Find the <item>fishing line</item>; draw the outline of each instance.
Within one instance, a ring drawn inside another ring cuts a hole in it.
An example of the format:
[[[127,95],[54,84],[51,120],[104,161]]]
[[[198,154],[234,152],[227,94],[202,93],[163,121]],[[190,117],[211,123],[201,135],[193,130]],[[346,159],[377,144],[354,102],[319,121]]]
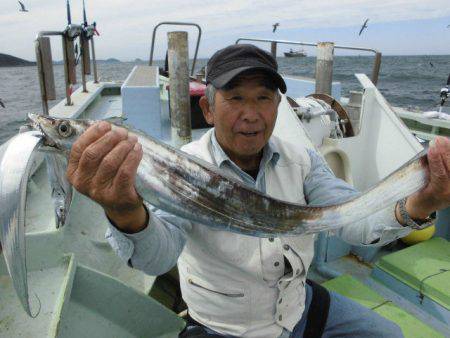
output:
[[[419,294],[420,304],[423,304],[424,298],[425,297],[424,290],[424,282],[428,279],[437,275],[450,271],[450,269],[447,269],[441,268],[440,271],[430,275],[423,278],[420,283]]]
[[[381,307],[382,306],[389,303],[393,303],[393,301],[389,300],[387,300],[375,306],[370,308],[372,310],[374,310]]]
[[[33,316],[30,312],[30,316],[33,318],[35,318],[40,314],[41,308],[41,303],[40,298],[36,295],[38,294],[34,293],[35,296],[38,301],[39,305],[39,307],[37,313],[34,315]],[[31,313],[31,310],[30,311]]]

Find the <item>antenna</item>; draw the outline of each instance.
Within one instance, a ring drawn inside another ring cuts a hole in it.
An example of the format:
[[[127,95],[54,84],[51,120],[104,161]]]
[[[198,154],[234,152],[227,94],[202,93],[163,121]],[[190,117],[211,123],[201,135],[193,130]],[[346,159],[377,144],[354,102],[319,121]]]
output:
[[[72,24],[71,23],[71,13],[69,0],[67,0],[66,3],[67,13],[67,17],[68,25]]]

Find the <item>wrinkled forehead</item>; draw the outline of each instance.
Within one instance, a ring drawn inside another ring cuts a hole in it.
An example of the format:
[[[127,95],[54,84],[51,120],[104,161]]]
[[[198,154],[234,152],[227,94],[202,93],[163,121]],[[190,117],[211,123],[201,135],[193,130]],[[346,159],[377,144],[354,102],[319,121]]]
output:
[[[222,90],[227,91],[234,89],[241,86],[245,84],[251,83],[255,86],[259,86],[264,87],[272,91],[277,91],[277,86],[273,78],[269,73],[262,70],[256,70],[252,69],[241,73],[232,79],[225,87],[221,88]]]

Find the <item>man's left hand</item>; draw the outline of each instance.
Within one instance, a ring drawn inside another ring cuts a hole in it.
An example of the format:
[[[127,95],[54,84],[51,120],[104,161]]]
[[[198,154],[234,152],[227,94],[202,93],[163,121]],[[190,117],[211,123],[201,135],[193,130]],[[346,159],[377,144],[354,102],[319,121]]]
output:
[[[416,193],[407,198],[406,209],[411,218],[420,220],[425,219],[434,211],[445,209],[450,206],[450,140],[445,137],[436,137],[433,143],[431,142],[427,154],[428,164],[426,164],[427,175],[429,179],[425,187]]]

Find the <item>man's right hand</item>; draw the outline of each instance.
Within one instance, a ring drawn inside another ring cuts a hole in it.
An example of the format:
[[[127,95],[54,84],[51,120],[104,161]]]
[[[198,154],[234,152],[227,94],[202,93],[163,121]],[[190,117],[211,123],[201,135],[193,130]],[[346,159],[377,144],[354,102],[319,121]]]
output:
[[[146,225],[146,212],[141,198],[136,191],[134,184],[138,166],[143,155],[142,147],[137,141],[137,137],[128,134],[126,129],[112,126],[108,122],[102,121],[88,128],[79,138],[72,147],[68,164],[67,175],[69,182],[81,193],[89,197],[101,205],[108,216],[120,230],[131,233],[141,231]]]

